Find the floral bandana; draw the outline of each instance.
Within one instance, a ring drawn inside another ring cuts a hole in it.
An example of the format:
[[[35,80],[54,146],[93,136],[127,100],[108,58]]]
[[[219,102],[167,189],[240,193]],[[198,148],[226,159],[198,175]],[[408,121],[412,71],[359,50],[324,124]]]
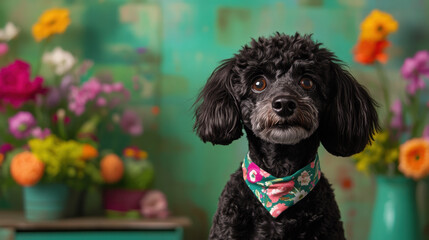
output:
[[[288,208],[292,206],[302,199],[315,187],[321,176],[320,163],[318,155],[317,154],[315,160],[303,168],[294,173],[293,175],[282,178],[276,178],[257,166],[256,164],[252,162],[248,154],[247,154],[242,164],[243,178],[250,189],[271,215],[275,218]]]

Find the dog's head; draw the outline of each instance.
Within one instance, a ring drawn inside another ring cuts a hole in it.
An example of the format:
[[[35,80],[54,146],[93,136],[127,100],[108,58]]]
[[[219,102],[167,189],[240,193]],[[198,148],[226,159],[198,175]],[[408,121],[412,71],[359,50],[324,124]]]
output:
[[[196,102],[195,121],[194,127],[197,133],[204,142],[208,141],[213,143],[226,145],[241,137],[243,125],[255,135],[265,141],[275,144],[294,145],[316,133],[320,134],[321,142],[330,153],[340,156],[347,156],[362,151],[378,127],[378,119],[373,100],[362,86],[355,80],[351,74],[342,68],[342,64],[333,53],[311,40],[311,36],[302,36],[298,34],[291,36],[278,34],[269,38],[260,38],[243,47],[233,58],[225,60],[212,74],[200,94]]]

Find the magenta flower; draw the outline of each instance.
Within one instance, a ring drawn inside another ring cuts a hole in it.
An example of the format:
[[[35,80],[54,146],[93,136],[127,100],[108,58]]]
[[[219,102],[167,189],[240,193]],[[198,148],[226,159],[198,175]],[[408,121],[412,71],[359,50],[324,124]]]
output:
[[[14,146],[9,143],[5,143],[1,145],[0,148],[0,153],[4,155],[5,154],[10,151],[13,150]]]
[[[400,100],[396,99],[391,106],[391,110],[393,114],[393,116],[390,124],[392,128],[398,129],[402,129],[403,125],[404,127],[403,121],[402,110],[402,106]]]
[[[120,125],[122,129],[122,130],[131,135],[135,136],[139,135],[143,132],[143,128],[142,121],[138,115],[134,112],[129,110],[126,110],[123,114],[120,120]]]
[[[33,128],[31,132],[32,137],[36,138],[43,139],[49,136],[51,133],[50,129],[47,128],[43,129],[40,127],[35,127],[37,128]]]
[[[31,134],[33,129],[36,125],[36,121],[32,114],[28,112],[24,112],[23,111],[19,112],[8,120],[9,124],[9,130],[14,137],[18,139],[28,138]]]
[[[416,91],[425,87],[425,83],[421,77],[422,75],[428,77],[429,77],[429,51],[418,51],[413,58],[407,58],[404,62],[403,66],[401,68],[401,73],[403,77],[409,82],[407,86],[407,92],[412,95],[415,95]]]
[[[9,49],[8,45],[5,43],[0,43],[0,56],[2,56],[6,54],[7,54],[7,53]]]
[[[43,78],[37,76],[33,81],[30,80],[30,76],[31,70],[29,64],[21,60],[17,60],[6,67],[0,69],[0,103],[10,103],[13,107],[18,108],[27,101],[35,99],[38,94],[42,94],[46,93],[46,89],[42,87],[43,82]]]
[[[262,180],[263,176],[262,177],[260,169],[254,162],[250,163],[247,170],[248,170],[247,175],[247,180],[252,183],[258,182],[258,181]]]
[[[141,200],[140,205],[140,212],[142,216],[149,218],[164,218],[168,217],[169,213],[167,200],[165,196],[161,191],[155,190],[151,190],[146,192]]]

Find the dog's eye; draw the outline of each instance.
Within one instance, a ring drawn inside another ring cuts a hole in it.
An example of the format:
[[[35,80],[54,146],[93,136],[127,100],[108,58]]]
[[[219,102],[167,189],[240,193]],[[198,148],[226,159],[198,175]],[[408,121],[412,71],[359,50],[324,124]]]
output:
[[[299,84],[303,89],[307,90],[311,90],[313,88],[314,84],[312,80],[308,78],[304,78],[300,80]]]
[[[266,80],[263,78],[257,78],[259,79],[255,80],[252,86],[252,91],[256,92],[257,93],[261,92],[266,88],[267,84]]]

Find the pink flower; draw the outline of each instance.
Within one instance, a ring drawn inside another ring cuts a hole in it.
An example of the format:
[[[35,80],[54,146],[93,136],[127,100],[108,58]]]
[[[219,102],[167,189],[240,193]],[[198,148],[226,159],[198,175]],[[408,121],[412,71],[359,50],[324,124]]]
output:
[[[141,215],[148,218],[165,218],[169,216],[168,204],[167,200],[164,194],[160,191],[155,190],[151,190],[151,191],[146,192],[141,200],[140,205],[141,209],[140,210]]]
[[[416,91],[425,87],[425,84],[421,76],[422,75],[429,77],[429,51],[418,51],[413,58],[407,58],[404,62],[403,66],[401,68],[401,73],[403,77],[409,82],[407,86],[407,92],[413,96],[416,92]]]
[[[8,52],[9,48],[7,44],[5,43],[0,43],[0,56],[2,56],[6,54]]]
[[[270,214],[274,217],[276,218],[277,217],[285,210],[288,208],[283,202],[282,204],[278,204],[273,207],[270,211]]]
[[[243,179],[246,180],[247,180],[247,170],[243,165],[242,169],[243,173]]]
[[[129,110],[126,110],[123,114],[120,120],[120,125],[122,129],[122,130],[131,135],[135,136],[139,135],[143,132],[143,128],[142,121],[138,115],[134,112]]]
[[[428,125],[424,128],[423,132],[422,137],[428,140],[429,140],[429,125]]]
[[[258,182],[258,181],[262,180],[262,176],[260,172],[260,168],[254,163],[250,163],[247,170],[248,170],[247,175],[247,180],[252,183]]]
[[[107,105],[107,101],[106,99],[102,97],[98,97],[96,103],[96,105],[100,107],[105,106]]]
[[[31,132],[31,135],[35,138],[43,139],[49,136],[51,133],[50,129],[47,128],[43,129],[40,127],[35,127],[37,128],[33,128]]]
[[[294,181],[288,181],[290,182],[282,183],[277,183],[270,185],[267,191],[267,194],[273,203],[277,202],[279,199],[289,192],[294,188]]]
[[[26,138],[30,136],[33,129],[36,125],[36,121],[32,114],[28,112],[24,112],[23,111],[19,112],[8,120],[9,124],[9,130],[14,137],[18,139],[21,139]]]
[[[400,100],[395,100],[392,105],[390,110],[392,111],[393,115],[392,119],[390,124],[392,128],[398,129],[402,129],[403,125],[402,108],[402,106]]]
[[[260,169],[260,172],[262,176],[266,178],[270,176],[272,175],[270,174],[264,170],[262,169]]]
[[[46,89],[42,87],[43,82],[43,78],[37,76],[32,82],[30,79],[30,65],[22,60],[18,60],[5,67],[0,70],[0,103],[10,103],[13,107],[18,108],[27,101],[35,99],[37,94],[42,94],[46,93]]]

